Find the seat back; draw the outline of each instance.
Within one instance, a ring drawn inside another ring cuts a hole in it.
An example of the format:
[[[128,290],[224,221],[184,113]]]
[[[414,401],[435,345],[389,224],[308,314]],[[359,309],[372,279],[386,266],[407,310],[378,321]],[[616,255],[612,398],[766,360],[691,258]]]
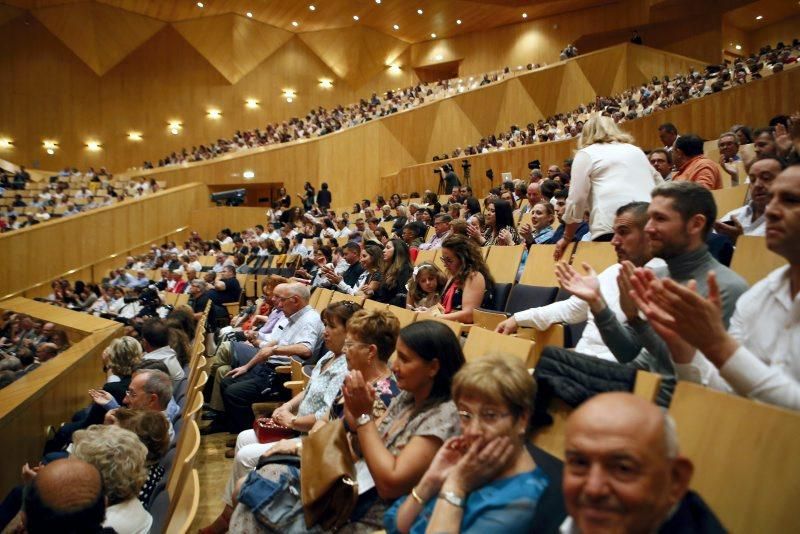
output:
[[[415,321],[419,321],[428,320],[439,322],[446,325],[451,329],[458,339],[460,339],[467,325],[459,322],[441,318],[437,316],[432,315],[428,313],[421,312],[417,314]]]
[[[530,247],[528,257],[521,277],[518,283],[530,286],[551,287],[557,287],[559,285],[555,276],[555,263],[553,256],[555,245],[536,244]],[[563,258],[568,259],[571,255],[573,245],[570,245],[565,252]]]
[[[400,323],[400,327],[401,329],[410,324],[414,322],[417,316],[417,312],[396,306],[390,304],[387,309],[388,311],[397,317]]]
[[[178,490],[178,494],[171,499],[175,502],[174,508],[168,520],[166,530],[166,534],[186,534],[190,529],[199,509],[200,491],[199,475],[197,469],[192,469],[185,478],[182,485]]]
[[[183,422],[183,427],[177,442],[174,462],[167,481],[167,489],[170,496],[174,496],[179,484],[188,471],[192,469],[197,456],[200,444],[200,436],[198,424],[195,419],[188,419]]]
[[[489,251],[486,262],[490,272],[496,283],[514,284],[525,247],[523,244],[517,246],[492,246]]]
[[[786,264],[788,260],[767,249],[765,236],[740,236],[737,240],[733,257],[730,265],[731,269],[741,276],[751,285],[766,277],[771,271]]]
[[[314,292],[315,294],[319,294],[314,307],[318,312],[322,312],[329,305],[334,294],[332,290],[327,288],[317,287]]]
[[[478,308],[473,311],[473,326],[481,327],[482,328],[493,331],[500,322],[504,321],[507,317],[506,313]]]
[[[357,296],[337,291],[333,293],[331,298],[330,303],[333,303],[343,301],[349,301],[354,302],[362,306],[366,298],[365,296]]]
[[[576,248],[571,261],[573,266],[579,273],[583,274],[582,264],[587,262],[598,274],[617,262],[617,256],[611,243],[605,242],[593,242],[589,241],[576,243]]]
[[[534,342],[530,340],[516,337],[503,335],[480,327],[473,326],[470,330],[463,348],[466,361],[471,361],[489,355],[497,354],[506,355],[520,359],[530,368],[535,366],[536,362],[533,357]]]
[[[790,452],[796,449],[800,432],[800,414],[787,410],[716,391],[693,383],[678,381],[669,410],[676,423],[682,453],[693,461],[695,471],[690,486],[700,494],[730,532],[797,532],[798,522],[795,507],[800,500],[800,485],[797,481],[797,474],[800,470],[800,456]]]
[[[424,263],[430,263],[436,265],[437,260],[440,255],[440,249],[436,248],[438,249],[419,250],[416,258],[414,262],[414,266]]]
[[[382,311],[387,310],[389,304],[379,302],[371,299],[366,299],[363,304],[364,309],[374,311]]]
[[[749,184],[743,184],[738,186],[725,188],[711,191],[713,197],[717,206],[717,216],[721,217],[731,210],[742,207],[744,204]]]
[[[514,286],[511,291],[505,307],[505,311],[511,314],[531,308],[547,305],[554,302],[558,291],[558,287],[545,287],[531,286],[520,283]]]

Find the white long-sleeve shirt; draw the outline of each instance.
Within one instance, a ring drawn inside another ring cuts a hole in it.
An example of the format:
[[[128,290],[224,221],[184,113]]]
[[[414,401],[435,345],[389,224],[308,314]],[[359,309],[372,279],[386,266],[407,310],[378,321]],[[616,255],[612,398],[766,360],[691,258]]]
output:
[[[733,392],[749,398],[795,410],[800,410],[800,293],[792,299],[788,265],[775,270],[756,284],[738,299],[728,332],[742,345],[719,370],[698,351],[691,363],[676,366],[678,378],[697,382],[722,391]]]
[[[634,145],[623,143],[596,143],[579,150],[576,154],[572,166],[570,191],[566,203],[565,214],[563,218],[566,223],[578,223],[583,221],[584,211],[590,211],[590,232],[593,238],[612,232],[616,210],[623,205],[633,201],[650,201],[652,188],[664,181],[649,163],[643,151]]]
[[[541,307],[528,309],[514,314],[514,318],[519,326],[532,327],[542,331],[556,323],[576,324],[587,320],[586,327],[574,350],[582,354],[592,355],[605,360],[616,362],[617,360],[603,341],[587,303],[578,297],[572,296],[570,298]],[[618,285],[616,280],[621,266],[617,263],[609,267],[598,275],[601,292],[609,308],[621,323],[625,322],[626,318],[620,306]],[[665,266],[663,260],[653,259],[646,266],[650,268]]]

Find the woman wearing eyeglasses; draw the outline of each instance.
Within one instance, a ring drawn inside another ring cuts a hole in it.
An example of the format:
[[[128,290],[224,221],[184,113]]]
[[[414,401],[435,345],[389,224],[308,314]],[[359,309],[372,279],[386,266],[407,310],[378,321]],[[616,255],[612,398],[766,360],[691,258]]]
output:
[[[492,308],[494,281],[484,260],[480,249],[469,239],[460,235],[452,235],[443,242],[441,252],[440,259],[449,277],[440,301],[445,312],[439,317],[468,324],[473,323],[473,310],[479,307]]]
[[[507,534],[529,531],[537,504],[548,484],[548,478],[535,463],[525,446],[529,431],[529,422],[536,390],[535,383],[522,362],[513,358],[497,356],[484,358],[468,363],[456,375],[453,381],[452,394],[458,410],[462,434],[445,442],[422,478],[409,495],[398,500],[385,514],[384,524],[388,533],[461,532],[502,532]]]

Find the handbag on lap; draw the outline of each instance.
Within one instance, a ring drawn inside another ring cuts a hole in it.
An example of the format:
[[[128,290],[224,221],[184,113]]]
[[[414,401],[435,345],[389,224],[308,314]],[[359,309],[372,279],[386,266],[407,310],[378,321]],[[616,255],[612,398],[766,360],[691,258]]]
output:
[[[334,420],[323,426],[317,431],[303,439],[301,454],[301,494],[307,527],[318,525],[326,530],[334,529],[347,523],[355,507],[358,496],[358,488],[355,467],[352,459],[346,432],[342,420]]]

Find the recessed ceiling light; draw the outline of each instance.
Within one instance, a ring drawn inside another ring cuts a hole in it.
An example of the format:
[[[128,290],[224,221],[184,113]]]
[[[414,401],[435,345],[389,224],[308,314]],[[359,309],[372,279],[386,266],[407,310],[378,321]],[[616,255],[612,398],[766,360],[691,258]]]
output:
[[[353,18],[354,21],[359,21],[359,19],[360,19],[358,15],[354,15]]]
[[[435,58],[437,61],[441,61],[443,58],[444,57],[440,54],[437,54],[435,57]]]
[[[393,73],[397,73],[401,72],[401,67],[395,64],[393,64],[389,66],[389,71]]]
[[[254,99],[247,99],[246,102],[246,107],[253,109],[253,108],[257,108],[259,104],[258,100]]]
[[[252,12],[248,11],[246,14],[246,15],[248,18],[252,18],[253,16]]]
[[[88,141],[86,144],[87,149],[93,151],[99,151],[101,148],[101,144],[97,141]]]
[[[294,27],[298,27],[299,25],[300,24],[296,21],[292,21],[291,24]]]
[[[180,130],[176,127],[174,127],[170,129],[171,134],[176,135],[178,135]]]
[[[375,0],[376,5],[377,4],[381,4],[381,0]]]
[[[198,2],[196,3],[197,7],[202,8],[204,7],[204,3],[202,2]]]
[[[128,133],[128,139],[132,141],[141,141],[142,139],[142,134],[139,132],[135,132],[133,131]]]
[[[462,24],[462,20],[461,19],[457,19],[456,22],[457,25],[461,25]]]
[[[52,148],[48,148],[47,150],[46,148],[46,153],[50,155],[53,155],[55,152],[56,151]]]
[[[309,10],[314,11],[316,10],[316,6],[312,4],[308,6]]]
[[[423,9],[417,9],[417,14],[419,15],[423,15]]]
[[[742,46],[738,44],[734,46],[736,50],[741,50],[742,48]]]
[[[43,147],[49,150],[54,150],[58,148],[58,144],[56,141],[48,140],[44,140],[43,143]]]
[[[221,111],[217,109],[209,109],[207,112],[207,117],[213,119],[217,119],[221,118]]]
[[[12,145],[12,141],[9,139],[0,139],[0,148],[10,148]]]
[[[762,20],[764,17],[761,15],[759,15],[754,18],[757,20]]]
[[[527,13],[523,13],[522,16],[523,19],[527,19],[528,15]]]
[[[320,79],[319,81],[319,85],[324,88],[329,88],[333,87],[333,82],[329,79]]]
[[[431,34],[431,38],[435,39],[437,36],[437,34],[435,33],[431,33],[430,36]]]
[[[251,179],[255,177],[255,175],[254,171],[250,170],[247,170],[243,172],[243,178],[247,179]]]

